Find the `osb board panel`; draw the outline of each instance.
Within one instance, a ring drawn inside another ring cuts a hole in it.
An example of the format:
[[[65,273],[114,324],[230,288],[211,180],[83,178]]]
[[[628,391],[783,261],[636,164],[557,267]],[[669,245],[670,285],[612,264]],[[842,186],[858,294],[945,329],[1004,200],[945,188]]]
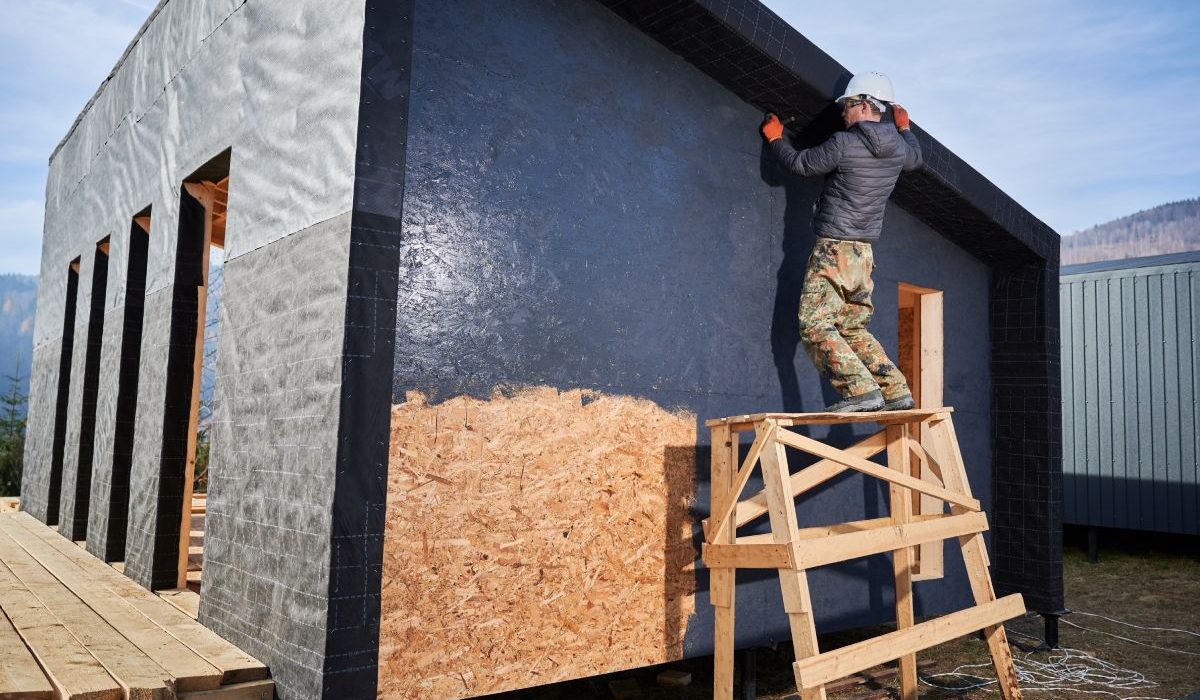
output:
[[[898,308],[898,339],[897,366],[905,376],[911,388],[916,388],[917,370],[914,362],[916,349],[915,336],[915,312],[913,306]]]
[[[694,489],[696,420],[693,414],[669,411],[645,399],[539,387],[481,400],[462,396],[431,406],[419,392],[393,407],[383,570],[379,692],[383,698],[460,698],[680,659],[687,618],[694,610],[694,552],[688,505]]]

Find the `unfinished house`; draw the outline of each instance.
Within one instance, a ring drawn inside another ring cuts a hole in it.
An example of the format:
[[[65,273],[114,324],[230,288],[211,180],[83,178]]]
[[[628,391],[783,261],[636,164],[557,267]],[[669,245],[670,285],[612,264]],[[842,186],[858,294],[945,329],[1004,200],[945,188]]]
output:
[[[395,1],[163,0],[51,158],[22,508],[150,589],[198,598],[198,620],[270,666],[280,697],[466,698],[712,653],[713,628],[699,524],[708,502],[708,418],[755,412],[817,410],[832,399],[800,349],[795,317],[820,181],[785,175],[772,161],[757,130],[766,109],[795,118],[789,137],[799,145],[820,143],[841,124],[832,103],[851,73],[754,0]],[[901,361],[924,406],[951,405],[968,472],[993,527],[988,535],[997,590],[1023,593],[1028,608],[1051,615],[1062,609],[1058,235],[917,126],[927,164],[898,183],[876,253],[874,332]],[[892,620],[891,568],[883,556],[810,572],[819,629],[828,631]],[[802,526],[885,516],[886,486],[848,475],[800,504]],[[739,577],[736,646],[745,649],[789,638],[774,577]],[[966,606],[969,595],[956,554],[922,548],[916,610],[926,616]],[[854,443],[860,427],[836,426],[807,433],[832,445]],[[202,419],[204,355],[215,357],[209,420]],[[220,302],[210,305],[215,259],[222,260]]]

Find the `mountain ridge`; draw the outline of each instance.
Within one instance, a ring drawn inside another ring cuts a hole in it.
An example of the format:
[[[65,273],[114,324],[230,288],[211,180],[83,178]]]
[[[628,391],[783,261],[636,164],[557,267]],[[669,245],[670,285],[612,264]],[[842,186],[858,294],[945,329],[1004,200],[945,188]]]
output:
[[[1200,197],[1162,204],[1101,224],[1062,237],[1061,264],[1066,265],[1149,256],[1200,250]]]

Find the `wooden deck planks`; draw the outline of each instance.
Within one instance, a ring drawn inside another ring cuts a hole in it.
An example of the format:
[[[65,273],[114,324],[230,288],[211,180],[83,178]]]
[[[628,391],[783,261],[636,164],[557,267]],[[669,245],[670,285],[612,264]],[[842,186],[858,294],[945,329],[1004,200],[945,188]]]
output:
[[[129,640],[143,653],[175,679],[176,689],[181,691],[213,689],[219,686],[223,675],[221,670],[209,663],[119,597],[112,595],[107,589],[94,585],[94,579],[62,554],[10,519],[0,518],[0,536],[8,535],[48,572],[68,588],[105,621]]]
[[[53,689],[49,681],[42,672],[37,661],[27,647],[6,615],[0,610],[0,680],[0,700],[47,700],[53,696]]]
[[[9,517],[69,559],[91,578],[93,586],[102,587],[134,608],[209,663],[221,671],[223,684],[238,683],[268,678],[268,672],[263,664],[231,644],[184,613],[71,543],[56,532],[46,527],[26,513],[17,513]]]
[[[141,700],[167,700],[171,694],[168,689],[171,678],[169,673],[157,664],[89,607],[65,585],[44,568],[27,552],[5,533],[0,532],[0,556],[7,568],[26,588],[107,671],[121,688],[124,696]],[[58,673],[60,669],[52,663],[45,667],[52,673]],[[45,654],[51,651],[35,645],[36,653]]]
[[[124,695],[120,686],[103,667],[40,600],[32,593],[6,565],[0,562],[0,604],[13,626],[30,647],[43,669],[49,669],[48,678],[57,696],[63,698],[85,698],[89,700],[120,700]]]

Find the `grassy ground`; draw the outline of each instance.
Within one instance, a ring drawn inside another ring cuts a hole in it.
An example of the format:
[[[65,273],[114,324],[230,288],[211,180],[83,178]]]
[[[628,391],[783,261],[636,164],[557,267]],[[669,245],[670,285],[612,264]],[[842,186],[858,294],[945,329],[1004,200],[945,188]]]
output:
[[[1064,552],[1066,605],[1072,612],[1061,619],[1059,644],[1069,650],[1026,652],[1014,649],[1026,699],[1094,700],[1107,698],[1176,700],[1200,691],[1200,636],[1171,632],[1137,629],[1082,613],[1091,613],[1142,626],[1186,629],[1200,634],[1200,540],[1110,533],[1103,537],[1099,563],[1090,564],[1083,550],[1069,545]],[[629,697],[638,700],[691,700],[711,697],[711,656],[664,666],[493,696],[507,700],[578,700],[613,697],[610,681],[634,681],[637,687]],[[919,661],[933,663],[921,685],[921,697],[931,700],[999,698],[994,684],[971,690],[949,690],[931,685],[962,687],[994,679],[984,641],[972,635],[918,654]],[[759,700],[794,698],[790,646],[757,652]],[[1032,616],[1007,624],[1011,641],[1036,644],[1044,629],[1041,617]],[[692,673],[692,684],[685,688],[662,688],[655,684],[655,674],[666,667]],[[821,649],[829,649],[886,631],[882,628],[823,636]],[[829,695],[832,700],[850,700],[878,688],[897,698],[893,681],[879,685],[866,685]],[[1039,670],[1049,664],[1057,675],[1069,674],[1074,680],[1054,685],[1046,684],[1050,677]],[[971,676],[938,676],[966,665],[979,665],[962,670]],[[1144,644],[1122,640],[1109,635],[1124,637]]]

